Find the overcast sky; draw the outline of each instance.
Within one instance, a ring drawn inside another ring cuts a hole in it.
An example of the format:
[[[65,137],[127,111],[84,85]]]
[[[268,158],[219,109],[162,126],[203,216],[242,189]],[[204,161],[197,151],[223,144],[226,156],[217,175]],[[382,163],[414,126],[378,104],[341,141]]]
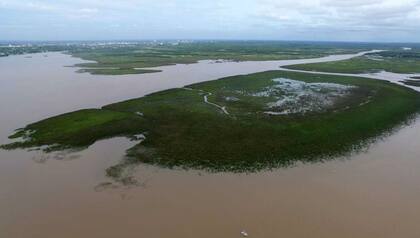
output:
[[[420,42],[420,0],[170,0],[32,0],[0,0],[0,40],[102,40],[125,39],[247,39],[349,41],[376,41]]]

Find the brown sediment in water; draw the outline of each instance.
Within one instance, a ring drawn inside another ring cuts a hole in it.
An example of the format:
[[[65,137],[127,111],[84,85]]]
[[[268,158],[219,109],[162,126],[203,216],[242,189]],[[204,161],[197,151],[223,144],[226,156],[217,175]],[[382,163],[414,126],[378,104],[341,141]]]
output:
[[[419,237],[420,210],[418,204],[420,193],[418,182],[420,178],[420,150],[418,146],[420,126],[418,122],[373,145],[365,152],[346,158],[315,164],[300,164],[292,168],[249,174],[238,174],[224,173],[210,174],[198,171],[169,170],[146,165],[133,168],[133,176],[138,180],[139,186],[131,187],[116,185],[106,178],[105,169],[117,163],[125,152],[133,143],[122,137],[98,142],[88,149],[80,152],[45,155],[38,151],[0,151],[0,237],[151,237],[239,237],[242,230],[246,230],[250,237],[359,237],[364,238]],[[76,69],[61,66],[74,64],[79,60],[57,53],[44,57],[37,54],[23,63],[20,56],[0,59],[2,74],[0,82],[0,142],[4,142],[12,130],[28,123],[53,115],[82,108],[98,106],[113,102],[143,95],[150,92],[192,83],[196,80],[218,78],[226,74],[248,73],[252,70],[267,70],[278,65],[274,63],[247,65],[244,70],[232,63],[193,65],[179,65],[162,74],[162,78],[150,75],[111,76],[94,76],[73,73]],[[206,67],[213,64],[220,68]]]

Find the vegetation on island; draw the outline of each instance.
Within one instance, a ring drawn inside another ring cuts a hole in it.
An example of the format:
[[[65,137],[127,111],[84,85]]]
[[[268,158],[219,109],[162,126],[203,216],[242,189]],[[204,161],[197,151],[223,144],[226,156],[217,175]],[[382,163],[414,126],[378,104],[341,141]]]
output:
[[[258,61],[312,58],[336,54],[345,54],[376,49],[383,49],[389,51],[369,55],[341,62],[336,62],[295,66],[290,66],[293,68],[331,72],[359,73],[385,70],[393,72],[419,72],[419,57],[418,44],[392,44],[368,43],[308,42],[266,41],[217,41],[207,40],[197,41],[175,40],[163,40],[161,41],[117,41],[103,42],[99,41],[85,42],[81,41],[67,42],[0,42],[0,56],[56,51],[64,52],[91,62],[75,65],[81,68],[78,72],[87,72],[92,74],[115,75],[152,73],[157,71],[148,68],[167,65],[195,63],[200,60]]]
[[[268,71],[247,75],[235,76],[155,93],[139,98],[104,106],[100,109],[87,109],[64,114],[37,122],[18,130],[10,138],[17,140],[1,147],[5,149],[40,147],[47,151],[86,147],[98,140],[119,136],[125,136],[138,141],[137,145],[127,151],[127,159],[107,170],[107,174],[115,178],[119,177],[127,166],[142,162],[168,167],[194,168],[215,171],[231,171],[235,172],[252,171],[290,165],[297,161],[312,162],[348,153],[364,146],[372,140],[390,131],[398,125],[408,120],[420,110],[420,95],[413,90],[387,82],[364,78],[321,75],[281,71]]]
[[[312,71],[342,73],[354,73],[358,74],[365,73],[373,73],[383,71],[398,73],[420,73],[420,50],[416,49],[411,50],[393,50],[373,53],[343,61],[328,62],[322,63],[304,64],[287,66],[284,68],[292,69],[310,71]]]
[[[160,41],[96,41],[48,42],[0,42],[0,56],[61,51],[92,62],[75,65],[81,68],[80,72],[87,72],[92,74],[115,75],[152,73],[157,71],[146,68],[168,65],[195,63],[200,60],[208,60],[257,61],[291,59],[309,58],[325,56],[331,54],[354,53],[372,48],[372,44],[359,43],[355,44],[349,43],[299,42],[275,41],[223,41],[203,40],[199,41],[177,40],[162,40]]]
[[[89,73],[93,75],[119,75],[138,74],[151,73],[162,72],[159,70],[137,69],[133,68],[84,68],[77,71],[79,73]]]
[[[73,56],[94,62],[77,64],[76,66],[82,68],[82,72],[89,72],[95,74],[108,74],[115,75],[119,74],[148,73],[153,71],[144,70],[144,71],[134,69],[146,68],[177,64],[186,64],[195,63],[200,60],[220,60],[243,61],[259,61],[310,58],[325,56],[330,54],[355,53],[362,50],[367,49],[365,45],[352,45],[344,43],[335,43],[330,44],[305,42],[255,41],[195,41],[165,42],[149,42],[142,44],[129,44],[116,47],[109,46],[105,47],[77,48],[68,51]]]

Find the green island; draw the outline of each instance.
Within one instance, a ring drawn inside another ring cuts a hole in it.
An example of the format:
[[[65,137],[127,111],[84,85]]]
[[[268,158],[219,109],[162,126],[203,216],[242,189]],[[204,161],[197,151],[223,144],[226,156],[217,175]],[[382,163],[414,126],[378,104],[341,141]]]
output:
[[[409,51],[405,50],[392,50],[368,54],[347,60],[331,62],[295,65],[287,66],[284,68],[292,69],[310,71],[342,73],[353,73],[357,74],[364,73],[372,73],[382,71],[386,71],[396,73],[420,73],[420,49],[414,49]]]
[[[365,50],[372,49],[372,45],[359,44],[333,43],[327,44],[319,42],[288,42],[266,41],[177,41],[165,41],[161,42],[147,42],[119,45],[87,47],[75,47],[66,50],[72,56],[94,62],[82,63],[74,66],[82,68],[79,72],[87,72],[92,74],[113,75],[150,73],[157,72],[146,68],[178,64],[188,64],[195,63],[200,60],[219,60],[242,61],[259,61],[292,59],[313,58],[325,56],[333,54],[343,54],[356,53]]]
[[[87,147],[98,140],[120,136],[125,136],[139,142],[127,151],[127,158],[107,170],[108,175],[118,179],[126,167],[142,162],[167,167],[193,168],[214,171],[246,172],[288,166],[298,161],[307,162],[314,162],[345,154],[363,148],[376,138],[391,132],[397,126],[408,121],[416,115],[420,108],[420,94],[413,90],[389,82],[357,77],[322,75],[282,71],[268,71],[254,74],[234,76],[155,93],[139,98],[104,106],[99,109],[85,109],[56,116],[26,126],[9,137],[16,140],[0,147],[4,149],[28,148],[39,147],[46,151],[52,151]]]
[[[277,41],[254,41],[250,40],[238,41],[227,41],[197,40],[193,41],[183,40],[164,40],[160,41],[137,41],[85,42],[81,41],[71,42],[41,42],[36,44],[28,43],[0,44],[0,56],[5,56],[21,54],[55,52],[63,52],[81,59],[91,61],[74,65],[81,69],[77,72],[99,75],[115,75],[138,74],[160,72],[148,68],[169,65],[195,63],[200,60],[260,61],[314,58],[337,54],[349,54],[376,49],[383,49],[388,51],[368,55],[341,62],[334,62],[318,64],[291,66],[289,68],[330,72],[359,73],[386,70],[392,72],[419,72],[419,58],[418,44],[408,45],[410,50],[403,50],[405,44],[357,43],[331,42],[299,42]]]
[[[82,68],[84,69],[80,69],[76,72],[81,73],[89,73],[93,75],[119,75],[138,74],[151,73],[162,72],[159,70],[137,69],[133,68]]]

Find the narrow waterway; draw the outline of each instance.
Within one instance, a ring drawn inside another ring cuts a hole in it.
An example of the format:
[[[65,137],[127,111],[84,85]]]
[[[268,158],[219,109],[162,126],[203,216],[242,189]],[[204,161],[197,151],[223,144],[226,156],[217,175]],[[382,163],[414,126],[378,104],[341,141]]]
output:
[[[311,71],[299,70],[289,69],[282,67],[278,68],[281,70],[294,72],[298,72],[314,74],[323,75],[349,76],[363,77],[368,78],[388,81],[405,87],[410,88],[417,91],[420,91],[420,87],[417,87],[404,84],[404,81],[412,79],[412,77],[419,77],[420,75],[420,74],[408,74],[396,73],[384,71],[373,73],[356,74],[344,73],[337,73],[325,72]]]
[[[374,144],[363,153],[323,163],[299,164],[292,168],[249,174],[218,173],[212,174],[196,171],[171,170],[144,165],[132,169],[141,185],[136,187],[112,187],[105,175],[105,169],[122,159],[124,151],[133,144],[124,138],[116,138],[98,142],[86,150],[73,153],[59,153],[48,155],[35,151],[0,151],[0,237],[38,238],[111,237],[183,238],[210,237],[239,237],[243,229],[252,237],[285,237],[354,238],[420,237],[420,182],[420,150],[418,143],[420,136],[420,121],[417,122]],[[0,58],[0,143],[8,142],[7,136],[15,129],[35,121],[54,115],[83,108],[98,107],[105,104],[145,95],[149,93],[227,76],[275,69],[290,64],[348,59],[355,55],[331,56],[318,59],[256,62],[232,62],[216,63],[209,61],[202,61],[196,64],[158,67],[164,72],[151,74],[119,76],[95,76],[75,73],[76,68],[66,67],[83,61],[60,53],[49,53],[47,58],[40,54],[35,54],[30,58],[15,56]]]

